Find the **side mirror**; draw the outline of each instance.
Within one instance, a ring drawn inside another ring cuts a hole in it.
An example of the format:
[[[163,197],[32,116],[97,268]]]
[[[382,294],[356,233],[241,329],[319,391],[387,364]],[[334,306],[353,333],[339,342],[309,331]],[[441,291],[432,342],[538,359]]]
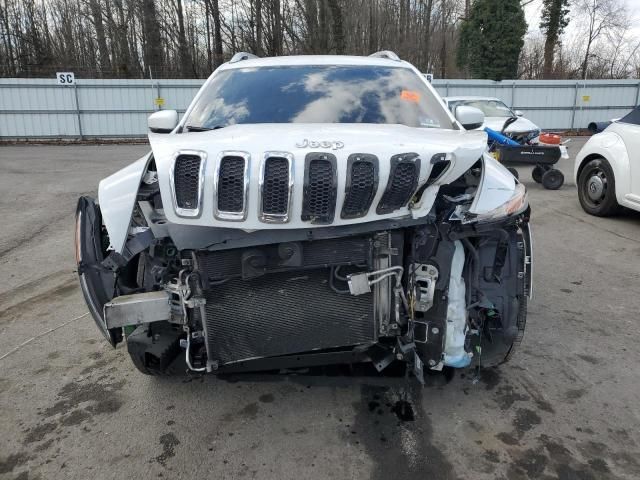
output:
[[[457,107],[454,114],[457,121],[467,130],[472,130],[480,127],[483,125],[485,118],[484,113],[479,109],[474,107],[462,105]]]
[[[518,110],[517,110],[514,112],[517,117],[521,117],[525,115],[524,114],[522,111]]]
[[[178,114],[176,110],[162,110],[151,114],[148,118],[148,127],[151,132],[156,133],[169,133],[174,130],[178,123]]]

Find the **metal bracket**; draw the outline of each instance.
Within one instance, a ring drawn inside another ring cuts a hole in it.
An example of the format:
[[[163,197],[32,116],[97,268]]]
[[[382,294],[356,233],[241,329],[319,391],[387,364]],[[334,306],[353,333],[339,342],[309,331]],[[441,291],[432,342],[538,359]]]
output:
[[[415,276],[415,295],[416,301],[415,310],[419,312],[427,312],[433,305],[433,299],[435,291],[435,288],[439,273],[435,266],[427,264],[412,264],[412,271]]]
[[[378,372],[380,372],[385,369],[388,365],[392,363],[395,358],[395,356],[392,350],[388,350],[384,348],[378,344],[374,344],[367,352],[374,366]]]
[[[104,305],[103,312],[106,324],[108,329],[117,328],[130,325],[138,325],[144,323],[150,323],[160,321],[167,321],[171,320],[173,314],[169,299],[169,295],[164,291],[157,291],[116,297]]]
[[[189,308],[197,308],[206,304],[206,299],[203,297],[193,297],[183,301],[185,306]],[[195,334],[198,332],[192,332]]]

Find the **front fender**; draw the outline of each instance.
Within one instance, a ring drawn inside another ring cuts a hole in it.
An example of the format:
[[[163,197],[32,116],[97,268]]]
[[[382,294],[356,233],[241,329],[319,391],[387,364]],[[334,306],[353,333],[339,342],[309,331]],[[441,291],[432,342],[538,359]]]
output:
[[[127,238],[128,231],[140,183],[153,154],[150,152],[130,165],[102,180],[99,185],[98,194],[99,203],[102,214],[103,221],[109,235],[110,243],[109,249],[121,254]]]
[[[574,178],[577,184],[582,167],[589,161],[597,157],[604,157],[609,163],[613,171],[616,185],[616,196],[618,203],[625,203],[624,193],[629,192],[631,187],[630,162],[628,153],[623,139],[617,133],[607,130],[591,137],[576,156],[574,167]]]
[[[91,197],[79,197],[76,213],[76,221],[75,242],[77,269],[82,293],[91,315],[99,329],[111,345],[115,347],[116,343],[122,340],[121,329],[108,329],[103,314],[104,305],[112,298],[115,287],[115,278],[113,272],[101,267],[101,263],[104,259],[104,249],[102,241],[102,220],[100,208]]]

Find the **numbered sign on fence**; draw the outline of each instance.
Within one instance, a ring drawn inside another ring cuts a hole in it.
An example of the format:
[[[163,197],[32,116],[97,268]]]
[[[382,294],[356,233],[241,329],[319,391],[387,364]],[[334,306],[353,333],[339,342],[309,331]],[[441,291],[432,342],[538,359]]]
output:
[[[75,76],[73,72],[57,72],[56,75],[58,85],[74,85],[75,83]]]

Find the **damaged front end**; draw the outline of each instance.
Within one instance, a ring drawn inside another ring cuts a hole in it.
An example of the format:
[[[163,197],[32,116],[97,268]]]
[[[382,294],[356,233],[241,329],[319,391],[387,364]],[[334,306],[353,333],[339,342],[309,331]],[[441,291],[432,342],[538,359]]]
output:
[[[369,362],[380,372],[394,362],[405,362],[419,381],[425,370],[440,370],[446,366],[461,368],[472,365],[493,366],[510,359],[523,336],[528,298],[531,294],[531,243],[528,205],[524,188],[506,170],[486,155],[457,179],[435,186],[433,205],[424,216],[407,215],[351,225],[249,231],[241,229],[178,225],[167,218],[166,196],[161,195],[155,160],[149,155],[135,174],[127,175],[126,181],[136,185],[134,197],[123,195],[109,206],[112,210],[120,205],[131,213],[127,230],[105,229],[100,205],[83,196],[78,203],[76,234],[78,269],[83,293],[95,322],[112,345],[125,340],[134,365],[145,374],[166,374],[177,360],[184,359],[188,370],[220,373],[294,369],[325,365]],[[414,185],[409,205],[419,204],[424,188]],[[113,235],[123,238],[119,249]]]

